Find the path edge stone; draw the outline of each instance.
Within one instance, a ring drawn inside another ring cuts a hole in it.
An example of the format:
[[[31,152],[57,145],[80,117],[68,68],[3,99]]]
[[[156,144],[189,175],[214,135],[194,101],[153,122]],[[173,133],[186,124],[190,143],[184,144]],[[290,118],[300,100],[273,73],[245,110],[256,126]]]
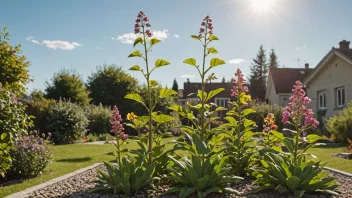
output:
[[[324,169],[337,173],[348,177],[352,177],[352,174],[347,172],[346,172],[336,169],[328,167],[324,167]]]
[[[51,185],[58,182],[62,181],[74,176],[95,168],[101,165],[103,165],[103,163],[94,163],[96,164],[79,169],[75,171],[59,177],[53,179],[43,183],[37,185],[26,189],[22,191],[6,196],[5,198],[14,198],[25,197],[32,193],[33,192]]]

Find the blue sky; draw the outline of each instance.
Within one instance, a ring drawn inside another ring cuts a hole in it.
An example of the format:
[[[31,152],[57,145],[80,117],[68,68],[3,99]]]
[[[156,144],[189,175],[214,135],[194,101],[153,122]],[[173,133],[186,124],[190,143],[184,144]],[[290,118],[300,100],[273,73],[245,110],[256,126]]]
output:
[[[219,50],[218,56],[229,63],[214,70],[220,81],[222,77],[230,79],[235,71],[239,66],[248,76],[251,59],[254,58],[261,43],[268,50],[274,47],[279,59],[279,64],[288,67],[298,67],[296,57],[300,59],[300,68],[307,62],[313,67],[324,57],[333,46],[337,48],[339,40],[352,40],[351,10],[352,6],[352,1],[348,0],[333,1],[329,0],[220,0],[214,1],[179,0],[175,1],[161,0],[140,1],[76,0],[49,1],[45,0],[29,1],[12,0],[2,2],[0,9],[0,27],[7,26],[11,34],[11,43],[16,44],[20,43],[24,54],[31,63],[30,74],[35,81],[27,86],[29,90],[45,88],[45,81],[50,79],[60,68],[74,69],[80,73],[84,80],[95,70],[97,65],[108,64],[116,64],[121,66],[129,73],[143,82],[141,74],[126,70],[134,64],[143,64],[138,59],[126,57],[134,50],[132,44],[128,44],[134,25],[137,13],[142,9],[149,17],[152,28],[163,41],[154,48],[151,54],[152,64],[157,58],[162,58],[171,62],[170,66],[158,69],[151,77],[170,87],[174,78],[178,80],[180,88],[188,75],[191,81],[199,81],[196,70],[189,66],[182,63],[185,58],[194,57],[200,61],[201,54],[200,45],[196,40],[191,39],[189,35],[198,34],[202,19],[207,15],[212,16],[214,27],[214,33],[220,40],[213,45]],[[271,6],[267,9],[262,10],[267,4],[257,7],[255,1],[267,1]]]

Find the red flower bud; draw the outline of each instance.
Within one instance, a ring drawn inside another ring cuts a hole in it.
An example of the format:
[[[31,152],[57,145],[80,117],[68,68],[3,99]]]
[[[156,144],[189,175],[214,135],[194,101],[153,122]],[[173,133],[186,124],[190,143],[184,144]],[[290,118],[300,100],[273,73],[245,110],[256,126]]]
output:
[[[135,24],[135,29],[138,28],[139,28],[139,24]]]
[[[146,23],[147,28],[148,27],[150,27],[152,26],[148,23]]]
[[[213,34],[213,32],[211,31],[208,32],[209,34]]]
[[[136,19],[136,21],[138,24],[141,20],[140,19]]]
[[[211,17],[210,19],[208,19],[209,22],[213,22],[212,21]]]
[[[147,22],[149,20],[148,17],[144,17],[143,20],[143,21]]]
[[[206,25],[204,21],[203,23],[202,21],[201,26],[205,26]]]
[[[201,38],[202,38],[202,34],[199,34],[198,37]]]
[[[141,33],[140,32],[139,28],[135,28],[134,30],[135,34]]]
[[[203,33],[205,29],[204,28],[200,28],[200,33]]]

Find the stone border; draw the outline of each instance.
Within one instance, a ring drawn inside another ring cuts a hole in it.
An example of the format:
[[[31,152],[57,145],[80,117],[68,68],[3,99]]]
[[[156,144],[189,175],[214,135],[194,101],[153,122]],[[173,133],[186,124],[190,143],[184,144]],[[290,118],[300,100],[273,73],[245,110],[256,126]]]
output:
[[[337,173],[348,177],[352,177],[352,174],[347,172],[341,171],[340,170],[328,167],[324,167],[324,169]]]
[[[79,169],[75,171],[59,177],[53,179],[35,186],[31,187],[19,192],[13,194],[5,197],[6,198],[16,198],[28,196],[29,194],[33,193],[33,192],[46,187],[55,183],[65,180],[78,174],[80,174],[89,170],[97,167],[103,164],[104,163],[96,163],[90,166]]]

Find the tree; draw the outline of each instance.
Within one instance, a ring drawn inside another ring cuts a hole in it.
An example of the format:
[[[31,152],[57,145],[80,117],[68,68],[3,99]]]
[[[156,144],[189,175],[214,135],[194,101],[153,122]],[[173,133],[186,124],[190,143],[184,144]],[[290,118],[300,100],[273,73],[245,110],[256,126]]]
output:
[[[262,45],[261,45],[258,52],[256,56],[253,60],[252,64],[250,68],[251,72],[249,82],[250,80],[250,93],[252,97],[256,98],[261,101],[265,101],[266,86],[268,67],[267,63],[265,50]]]
[[[225,83],[226,81],[224,76],[222,79],[222,83]]]
[[[138,91],[139,86],[137,80],[128,74],[123,71],[122,68],[115,65],[108,65],[104,64],[103,66],[98,66],[96,72],[91,74],[88,78],[87,86],[90,91],[90,97],[92,98],[92,102],[96,105],[103,104],[101,105],[113,107],[115,105],[118,107],[120,112],[123,116],[132,111],[136,112],[138,108],[142,108],[142,105],[130,101],[124,98],[128,93],[132,93]]]
[[[91,100],[89,97],[89,93],[85,86],[85,85],[79,74],[77,74],[74,70],[70,71],[65,69],[62,69],[59,73],[55,73],[53,78],[51,79],[51,83],[47,82],[46,81],[45,97],[49,99],[60,100],[68,100],[74,103],[76,103],[80,105],[84,105],[89,104],[90,100]]]
[[[178,84],[176,80],[176,77],[173,82],[172,90],[176,91],[177,93],[178,91]]]
[[[187,83],[190,84],[190,80],[191,79],[187,78]]]
[[[25,86],[30,79],[28,72],[28,68],[30,64],[26,59],[25,55],[20,55],[21,51],[21,45],[13,46],[8,43],[10,34],[7,32],[7,28],[4,26],[4,31],[0,33],[0,82],[3,88],[8,90],[14,94],[19,95],[25,92]]]
[[[278,60],[278,57],[277,56],[274,49],[271,49],[269,56],[269,67],[272,68],[277,68],[279,66],[277,58]]]

